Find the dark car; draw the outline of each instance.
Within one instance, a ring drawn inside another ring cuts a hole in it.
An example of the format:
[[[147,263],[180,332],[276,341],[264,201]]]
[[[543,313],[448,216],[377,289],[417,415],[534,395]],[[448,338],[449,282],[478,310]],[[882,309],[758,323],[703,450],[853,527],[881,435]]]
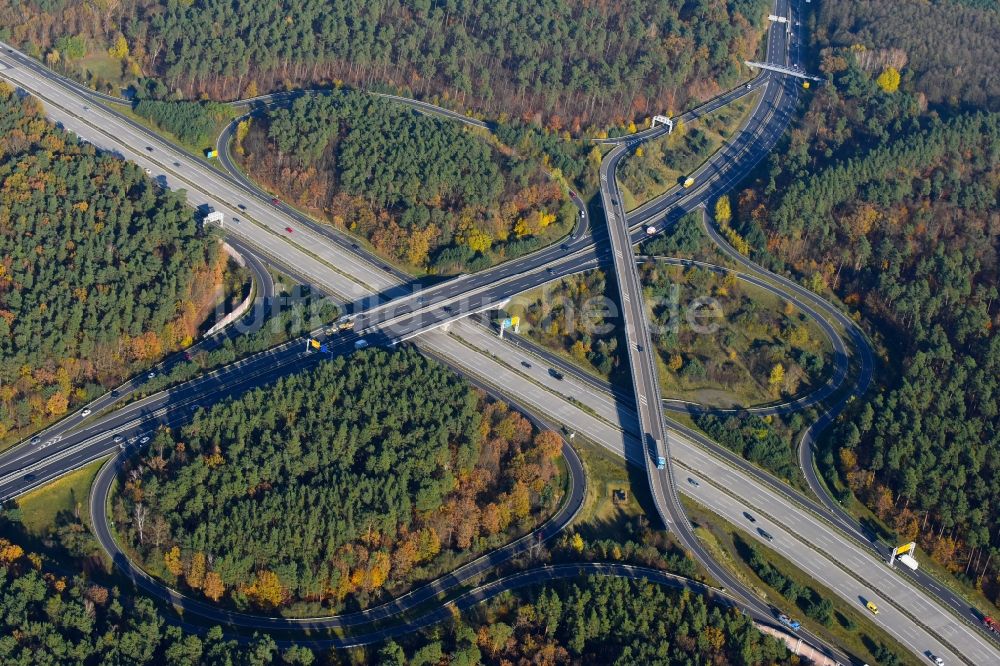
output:
[[[750,513],[745,511],[743,515],[749,522],[754,523],[756,522],[756,518],[751,514]]]
[[[522,366],[526,368],[530,368],[532,367],[531,363],[525,360],[524,359],[521,363]]]
[[[698,480],[690,476],[687,480],[690,485],[697,487],[701,486]]]
[[[763,538],[769,541],[773,541],[774,537],[768,532],[762,528],[758,528],[758,534]]]
[[[563,380],[564,376],[561,372],[553,368],[549,368],[548,374],[557,380]]]
[[[241,210],[245,210],[247,209],[246,205],[242,204],[238,204],[239,205],[237,207]]]
[[[146,145],[145,150],[149,152],[153,152],[154,150],[155,149],[151,146],[147,146]]]

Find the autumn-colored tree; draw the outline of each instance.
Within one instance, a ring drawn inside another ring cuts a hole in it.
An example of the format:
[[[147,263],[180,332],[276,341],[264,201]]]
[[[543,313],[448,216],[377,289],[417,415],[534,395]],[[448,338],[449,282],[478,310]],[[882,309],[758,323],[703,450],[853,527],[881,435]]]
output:
[[[5,539],[0,539],[0,563],[9,564],[22,557],[24,554],[23,548],[19,545],[12,543]]]
[[[518,481],[511,490],[510,501],[511,512],[514,518],[518,520],[526,518],[530,513],[531,508],[530,493],[528,486],[522,481]]]
[[[255,80],[251,80],[246,86],[244,92],[244,98],[248,99],[251,98],[259,96],[258,84]]]
[[[121,61],[129,56],[129,48],[128,43],[124,35],[119,34],[108,52],[111,57]]]
[[[534,443],[543,458],[553,460],[561,456],[563,443],[562,438],[556,431],[547,430],[538,433],[535,437]]]
[[[890,94],[895,92],[898,90],[900,82],[900,72],[895,68],[890,66],[885,69],[876,80],[876,82],[883,91]]]
[[[68,397],[61,391],[57,391],[51,395],[46,403],[46,411],[51,415],[56,416],[66,413],[68,406]]]
[[[203,586],[203,592],[205,596],[213,601],[217,601],[221,598],[225,591],[225,587],[220,575],[213,571],[211,571],[206,574]]]
[[[282,585],[279,576],[274,572],[266,569],[258,572],[252,584],[244,589],[246,595],[260,605],[266,607],[274,607],[280,605],[288,594]]]
[[[482,528],[488,537],[501,531],[500,522],[500,512],[498,507],[495,503],[491,502],[484,507],[481,516]]]
[[[570,545],[573,550],[578,553],[582,553],[584,549],[584,542],[582,536],[578,533],[574,533],[570,540]]]
[[[240,121],[237,125],[234,141],[234,146],[237,153],[242,155],[244,152],[243,141],[249,132],[251,119],[247,118],[247,119]]]
[[[671,371],[676,371],[680,369],[683,365],[683,357],[679,354],[671,354],[668,361],[667,366]]]
[[[777,362],[773,367],[770,373],[768,383],[770,389],[774,392],[780,391],[785,379],[785,371],[783,365]]]
[[[715,207],[715,218],[720,225],[728,225],[732,217],[730,201],[728,195],[723,195],[717,199]]]
[[[198,550],[192,557],[185,578],[188,585],[194,589],[200,589],[203,585],[205,581],[206,563],[206,554]]]
[[[181,558],[181,552],[179,546],[174,546],[163,554],[164,563],[168,571],[174,576],[180,576],[183,570]]]
[[[390,568],[390,555],[385,551],[381,550],[373,553],[369,561],[368,576],[367,575],[366,585],[368,589],[375,590],[382,587],[387,579]]]

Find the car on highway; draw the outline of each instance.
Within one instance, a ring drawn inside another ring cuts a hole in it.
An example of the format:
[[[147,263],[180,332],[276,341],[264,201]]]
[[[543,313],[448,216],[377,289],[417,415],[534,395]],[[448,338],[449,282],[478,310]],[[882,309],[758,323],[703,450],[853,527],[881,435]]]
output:
[[[111,391],[110,394],[113,397],[118,397],[120,396],[120,392],[116,389],[115,389]]]
[[[688,482],[688,483],[695,487],[700,487],[700,482],[696,479],[692,477],[687,478]]]
[[[273,197],[271,200],[272,204],[277,206],[278,205],[280,204],[280,200],[277,197]]]
[[[30,444],[34,445],[39,443],[42,441],[41,438],[36,436],[37,437],[33,437],[30,441]]]
[[[940,657],[932,654],[931,659],[936,666],[944,666],[944,660]]]
[[[768,541],[773,541],[774,537],[768,532],[762,528],[758,528],[757,532],[760,536]]]
[[[585,217],[585,212],[584,210],[580,210],[580,216],[581,218]]]
[[[532,367],[531,363],[525,360],[522,360],[521,363],[522,366],[526,368],[530,368]]]
[[[557,380],[563,380],[565,375],[561,372],[551,367],[548,372],[549,375]]]
[[[247,210],[247,206],[241,203],[242,204],[238,204],[237,206],[239,209],[244,211]]]
[[[90,408],[86,408],[81,411],[81,416],[84,417],[88,416],[92,413]]]
[[[147,373],[147,377],[148,379],[152,379],[156,377],[156,372],[151,370]]]
[[[145,150],[149,152],[153,152],[154,150],[155,149],[151,146],[147,146],[146,145]]]
[[[123,442],[124,438],[123,436],[119,434],[114,436],[113,441],[115,443],[119,443]]]
[[[874,602],[870,601],[866,601],[865,605],[867,610],[871,612],[874,616],[879,614],[879,610],[877,606]]]
[[[749,522],[754,523],[756,522],[756,518],[751,514],[745,511],[744,510],[743,515]]]
[[[293,228],[286,226],[284,230],[288,233],[293,233]]]
[[[24,475],[23,479],[26,481],[33,481],[36,479],[36,475],[34,474],[29,473],[29,474]]]

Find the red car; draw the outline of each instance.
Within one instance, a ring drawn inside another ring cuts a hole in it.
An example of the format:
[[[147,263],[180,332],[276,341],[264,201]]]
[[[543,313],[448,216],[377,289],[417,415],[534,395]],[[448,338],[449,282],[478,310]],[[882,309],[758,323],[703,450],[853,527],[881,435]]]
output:
[[[271,200],[273,205],[278,205],[280,204],[280,200],[276,197],[275,197]]]
[[[290,227],[286,227],[285,229],[287,233],[292,233],[293,231],[294,230]]]

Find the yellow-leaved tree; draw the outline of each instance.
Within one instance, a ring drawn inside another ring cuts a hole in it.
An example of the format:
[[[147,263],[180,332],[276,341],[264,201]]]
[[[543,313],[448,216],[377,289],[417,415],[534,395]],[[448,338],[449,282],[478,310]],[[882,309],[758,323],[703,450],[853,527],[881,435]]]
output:
[[[122,60],[129,56],[129,47],[126,39],[123,34],[119,34],[108,52],[110,56],[116,59]]]
[[[717,200],[715,208],[715,218],[720,225],[727,225],[731,219],[731,207],[729,198],[727,195],[723,195]]]
[[[883,91],[887,93],[893,93],[897,91],[900,83],[900,72],[895,68],[890,66],[883,71],[877,79],[876,82]]]

